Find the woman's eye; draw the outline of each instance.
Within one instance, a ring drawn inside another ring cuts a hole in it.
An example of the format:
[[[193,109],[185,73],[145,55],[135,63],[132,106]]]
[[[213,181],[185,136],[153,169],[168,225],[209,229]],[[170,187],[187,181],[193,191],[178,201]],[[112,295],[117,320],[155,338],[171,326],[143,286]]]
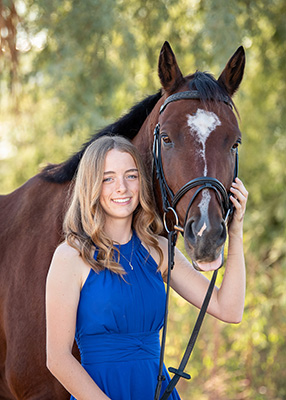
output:
[[[134,174],[130,174],[129,176],[128,174],[126,178],[129,180],[134,180],[138,178],[138,175]]]
[[[108,183],[112,181],[112,177],[107,177],[103,179],[103,183]]]

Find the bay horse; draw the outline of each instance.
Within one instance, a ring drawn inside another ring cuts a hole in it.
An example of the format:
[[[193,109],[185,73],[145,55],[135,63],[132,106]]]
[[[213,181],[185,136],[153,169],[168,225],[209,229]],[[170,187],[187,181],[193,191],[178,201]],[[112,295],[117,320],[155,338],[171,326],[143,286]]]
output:
[[[0,236],[1,256],[0,279],[0,399],[7,400],[69,399],[69,395],[50,373],[46,367],[45,352],[45,280],[53,253],[63,238],[62,223],[71,184],[83,152],[90,142],[103,135],[111,134],[122,135],[130,139],[140,151],[151,174],[153,166],[152,150],[154,129],[159,121],[160,156],[168,188],[174,193],[192,179],[208,176],[219,180],[228,192],[232,182],[235,162],[235,149],[240,141],[240,133],[231,98],[240,85],[244,73],[245,58],[244,49],[240,46],[227,63],[217,81],[211,74],[199,72],[183,77],[169,43],[165,41],[159,56],[158,71],[162,87],[159,92],[148,97],[136,105],[124,116],[95,135],[76,153],[63,163],[48,166],[12,193],[0,197],[0,213],[1,229]],[[183,226],[185,247],[195,265],[202,267],[207,264],[211,269],[217,268],[221,248],[226,238],[226,229],[219,199],[221,195],[208,188],[200,191],[188,209],[189,202],[197,189],[192,187],[179,200],[176,208],[179,222]],[[154,191],[158,209],[163,212],[163,204],[158,182],[154,173]],[[197,98],[183,98],[165,102],[171,95],[189,92],[197,92]],[[159,111],[163,104],[164,110]]]

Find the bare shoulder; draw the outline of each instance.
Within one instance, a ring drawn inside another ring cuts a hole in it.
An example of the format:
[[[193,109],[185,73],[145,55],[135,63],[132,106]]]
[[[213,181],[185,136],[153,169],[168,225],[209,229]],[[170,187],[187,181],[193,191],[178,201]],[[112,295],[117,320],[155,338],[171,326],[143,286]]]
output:
[[[66,283],[70,282],[77,283],[81,288],[82,283],[85,279],[90,269],[84,262],[81,257],[78,251],[65,242],[62,242],[57,248],[54,253],[50,267],[49,273],[49,277],[53,276],[52,277],[56,279],[63,279]]]
[[[72,259],[80,256],[78,251],[74,248],[70,246],[67,242],[62,242],[56,249],[54,255],[54,257],[62,259]]]
[[[159,246],[162,251],[163,255],[163,261],[160,267],[160,270],[163,276],[164,271],[166,270],[166,264],[168,260],[168,240],[164,237],[157,235],[156,234],[156,238],[158,241]],[[159,264],[160,260],[160,257],[158,253],[155,249],[156,248],[150,248],[149,250],[151,255],[157,264]]]
[[[75,249],[70,246],[65,242],[62,242],[57,248],[54,253],[51,264],[51,268],[56,269],[62,270],[66,269],[66,268],[70,270],[77,269],[76,267],[80,264],[81,258],[79,252]]]
[[[157,239],[160,247],[163,252],[164,256],[165,256],[165,255],[168,250],[168,239],[163,236],[159,236],[158,234]]]
[[[54,340],[59,341],[65,345],[65,339],[69,345],[73,342],[76,322],[76,314],[80,297],[81,285],[83,273],[83,262],[78,251],[71,247],[66,243],[62,243],[57,248],[54,254],[47,277],[46,284],[46,310],[48,329],[54,336]]]
[[[189,273],[190,270],[195,271],[192,265],[183,254],[177,246],[175,247],[174,258],[175,266],[176,271],[182,271],[183,269]],[[168,268],[168,239],[164,237],[160,236],[158,236],[158,241],[164,257],[161,269],[163,275],[164,277],[166,273]],[[173,274],[174,276],[174,271]]]

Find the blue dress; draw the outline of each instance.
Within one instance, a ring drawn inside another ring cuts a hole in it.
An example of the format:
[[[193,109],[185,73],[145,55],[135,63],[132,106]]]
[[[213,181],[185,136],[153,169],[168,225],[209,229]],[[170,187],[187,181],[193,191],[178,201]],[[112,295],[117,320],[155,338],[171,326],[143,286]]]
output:
[[[121,252],[120,263],[126,271],[124,279],[108,270],[104,270],[97,274],[91,269],[86,281],[81,291],[77,314],[76,331],[76,339],[81,355],[81,361],[82,365],[96,383],[107,396],[113,400],[153,400],[156,386],[159,367],[160,345],[159,332],[163,324],[166,295],[161,273],[157,271],[157,265],[134,231],[131,241],[123,245],[117,246]],[[162,394],[170,378],[164,365],[164,374],[166,378],[162,386]],[[175,388],[169,400],[181,400]],[[129,261],[132,253],[132,269],[127,260]],[[96,251],[94,257],[98,257]],[[71,399],[75,399],[72,395]]]

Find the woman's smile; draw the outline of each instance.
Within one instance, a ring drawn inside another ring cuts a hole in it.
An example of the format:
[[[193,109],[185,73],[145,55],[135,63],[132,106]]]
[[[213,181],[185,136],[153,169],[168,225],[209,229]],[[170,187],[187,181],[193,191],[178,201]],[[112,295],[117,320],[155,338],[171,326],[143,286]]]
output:
[[[112,199],[113,202],[121,204],[125,204],[129,202],[131,199],[131,197],[126,197],[128,198],[122,198]]]

